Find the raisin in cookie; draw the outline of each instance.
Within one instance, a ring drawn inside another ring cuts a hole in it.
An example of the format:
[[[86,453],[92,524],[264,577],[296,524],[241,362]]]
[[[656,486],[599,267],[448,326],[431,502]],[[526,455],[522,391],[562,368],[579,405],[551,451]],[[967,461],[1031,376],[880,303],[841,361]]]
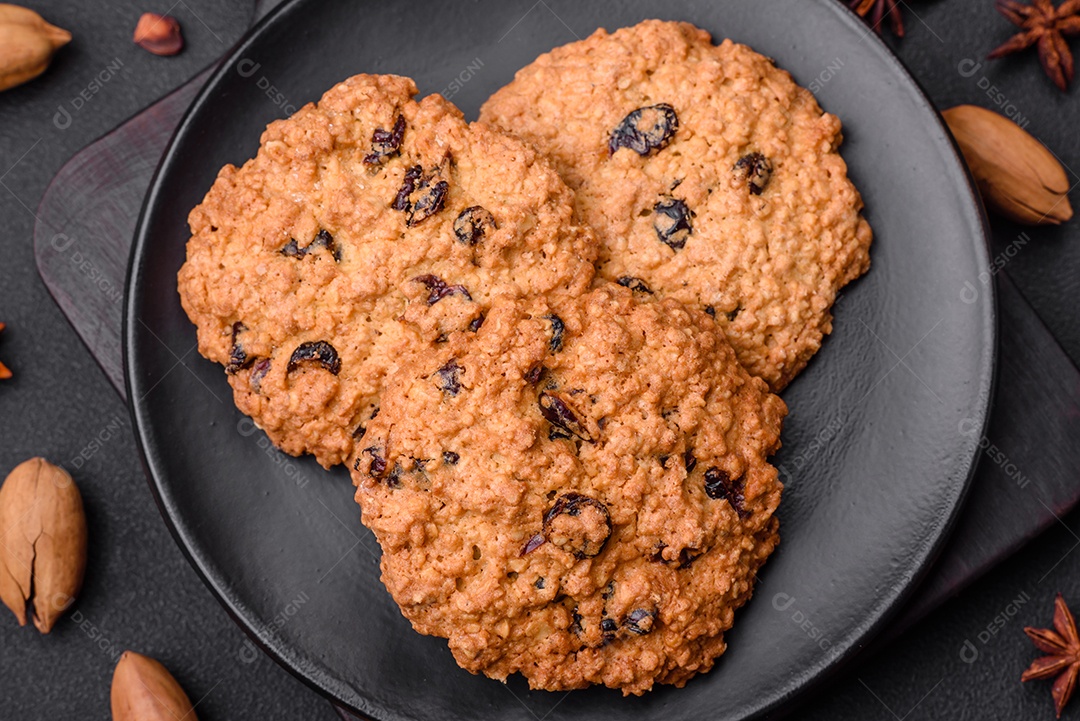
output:
[[[517,135],[553,159],[564,178],[577,192],[578,209],[602,241],[598,273],[609,280],[638,283],[708,311],[723,329],[745,368],[781,390],[806,364],[832,326],[830,309],[840,288],[869,269],[871,230],[859,213],[862,203],[837,149],[841,141],[840,120],[820,109],[813,96],[765,57],[727,39],[717,47],[706,32],[686,23],[648,21],[610,34],[601,29],[587,39],[554,49],[517,73],[514,81],[494,94],[482,108],[481,120]]]
[[[757,570],[778,543],[776,510],[782,492],[777,472],[765,459],[778,448],[785,404],[739,365],[717,325],[702,311],[607,284],[577,299],[498,302],[476,335],[456,333],[431,356],[416,356],[389,379],[380,412],[358,444],[352,471],[364,522],[381,541],[383,581],[417,632],[445,637],[460,666],[499,679],[520,671],[534,688],[557,690],[602,684],[638,695],[660,682],[681,686],[696,673],[707,671],[725,649],[724,632],[732,626],[734,611],[749,599]]]
[[[403,354],[441,341],[447,333],[480,325],[489,302],[496,297],[583,292],[592,280],[596,244],[591,232],[573,220],[573,196],[547,161],[515,139],[463,119],[461,112],[438,95],[415,101],[416,85],[404,77],[360,75],[341,83],[291,117],[268,125],[256,157],[240,167],[224,166],[204,201],[190,213],[191,238],[178,282],[183,307],[197,327],[200,353],[225,366],[238,407],[253,418],[278,447],[292,454],[311,453],[327,467],[351,455],[354,436],[375,412],[383,376]]]

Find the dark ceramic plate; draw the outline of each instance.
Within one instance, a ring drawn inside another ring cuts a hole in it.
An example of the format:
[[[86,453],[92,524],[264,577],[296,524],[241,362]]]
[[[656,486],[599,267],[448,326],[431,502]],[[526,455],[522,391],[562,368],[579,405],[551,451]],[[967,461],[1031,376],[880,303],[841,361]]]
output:
[[[207,84],[178,130],[149,191],[135,242],[126,302],[125,345],[128,393],[148,474],[166,522],[206,582],[253,639],[286,667],[339,704],[382,721],[476,719],[740,719],[790,705],[798,693],[848,658],[878,630],[931,562],[964,498],[989,400],[995,357],[994,298],[978,274],[989,265],[981,210],[949,137],[921,91],[883,44],[836,0],[688,0],[586,3],[571,0],[378,3],[338,3],[301,0],[281,7],[255,29]],[[713,671],[680,690],[664,687],[638,699],[600,688],[566,694],[531,692],[519,676],[506,685],[458,670],[443,640],[414,634],[379,582],[377,543],[360,524],[348,475],[282,455],[234,408],[222,368],[198,357],[194,331],[179,305],[175,277],[184,257],[187,212],[200,201],[220,166],[250,158],[266,123],[293,111],[345,77],[364,71],[414,76],[423,93],[443,92],[474,118],[482,101],[539,54],[602,26],[612,29],[656,16],[693,21],[719,37],[731,37],[773,57],[846,124],[844,152],[876,233],[871,273],[845,291],[835,307],[835,331],[808,369],[783,395],[791,408],[777,462],[788,485],[780,511],[783,545],[766,566],[753,600],[739,613],[728,651]]]

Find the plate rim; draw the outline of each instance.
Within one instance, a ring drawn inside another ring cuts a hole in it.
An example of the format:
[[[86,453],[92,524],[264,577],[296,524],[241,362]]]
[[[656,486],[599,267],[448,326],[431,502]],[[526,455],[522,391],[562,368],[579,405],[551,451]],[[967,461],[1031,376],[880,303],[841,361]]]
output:
[[[362,707],[344,701],[331,674],[305,668],[286,652],[288,645],[271,637],[264,627],[245,616],[242,603],[230,596],[231,584],[197,549],[189,534],[189,524],[164,496],[153,444],[146,434],[142,403],[135,395],[134,340],[137,264],[147,246],[147,218],[160,195],[162,178],[175,155],[177,142],[238,59],[273,24],[295,7],[314,0],[284,0],[259,19],[222,55],[174,129],[150,181],[139,212],[125,276],[122,326],[123,380],[139,458],[156,506],[175,542],[204,585],[253,644],[279,665],[335,707],[377,721],[395,715],[361,695]],[[965,504],[979,463],[978,440],[987,433],[998,374],[998,295],[995,281],[986,285],[989,294],[979,329],[987,340],[980,350],[977,407],[970,409],[981,419],[965,446],[956,451],[969,460],[967,473],[933,532],[912,557],[917,559],[885,596],[876,617],[868,617],[847,634],[847,644],[840,644],[806,669],[788,690],[779,692],[754,707],[745,718],[754,719],[777,713],[785,717],[795,711],[795,699],[805,700],[844,670],[901,610],[926,577],[948,541]],[[842,25],[862,35],[864,40],[892,69],[901,89],[906,81],[911,100],[935,122],[931,133],[952,152],[945,160],[960,170],[963,212],[981,237],[971,239],[979,267],[989,267],[991,232],[985,208],[970,171],[940,111],[890,46],[844,3],[837,0],[813,0],[832,11]]]

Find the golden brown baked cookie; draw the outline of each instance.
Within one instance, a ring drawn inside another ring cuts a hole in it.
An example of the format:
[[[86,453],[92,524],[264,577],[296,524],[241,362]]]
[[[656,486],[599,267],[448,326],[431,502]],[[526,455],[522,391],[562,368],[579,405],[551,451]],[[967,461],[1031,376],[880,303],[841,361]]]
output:
[[[781,390],[807,363],[831,328],[831,308],[839,288],[868,270],[871,229],[858,213],[863,205],[837,149],[841,141],[841,121],[820,109],[813,96],[765,57],[728,39],[714,47],[709,34],[689,24],[652,20],[610,34],[601,29],[587,39],[554,49],[517,73],[514,81],[494,94],[481,109],[481,120],[518,136],[552,158],[565,180],[575,189],[581,217],[595,229],[602,244],[597,272],[604,278],[633,284],[635,278],[654,290],[709,311],[721,325],[744,367]]]
[[[578,299],[497,302],[476,335],[456,333],[433,354],[415,356],[389,379],[379,415],[367,426],[352,466],[363,520],[381,542],[383,581],[417,632],[445,637],[460,666],[499,679],[520,671],[534,688],[557,690],[602,684],[640,695],[658,682],[681,686],[696,673],[707,671],[725,648],[723,634],[732,624],[734,611],[750,597],[756,571],[778,543],[776,511],[782,486],[766,457],[778,449],[785,404],[741,367],[716,324],[704,312],[607,283]]]
[[[584,292],[592,278],[596,244],[591,232],[574,221],[572,194],[547,161],[518,141],[478,124],[466,124],[459,110],[438,95],[415,101],[415,83],[404,77],[358,75],[330,89],[320,101],[266,127],[257,156],[240,167],[225,166],[202,203],[191,212],[187,261],[178,275],[183,307],[198,328],[199,352],[226,367],[238,407],[253,418],[277,446],[292,454],[311,453],[326,467],[343,461],[352,453],[353,433],[374,414],[383,376],[407,351],[421,351],[448,333],[478,323],[494,297]]]

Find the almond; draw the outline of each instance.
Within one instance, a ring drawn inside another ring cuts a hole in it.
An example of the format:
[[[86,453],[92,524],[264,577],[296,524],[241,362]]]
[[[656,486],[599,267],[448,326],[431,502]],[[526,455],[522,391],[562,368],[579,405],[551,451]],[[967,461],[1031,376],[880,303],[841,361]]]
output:
[[[166,668],[155,659],[127,650],[122,655],[115,668],[111,689],[111,709],[113,721],[197,721],[191,702],[179,684]]]
[[[958,144],[987,205],[1002,215],[1022,224],[1059,224],[1072,218],[1072,209],[1067,196],[1069,182],[1063,166],[1046,147],[1014,122],[999,114],[977,106],[962,105],[943,111],[943,115]]]
[[[34,11],[14,5],[0,3],[0,91],[19,85],[40,75],[48,66],[56,50],[70,42],[72,36],[69,32],[48,23]]]
[[[0,599],[15,615],[21,625],[25,625],[30,611],[35,626],[42,633],[48,634],[58,618],[72,603],[82,584],[87,555],[87,529],[81,496],[70,474],[41,458],[33,458],[17,466],[9,475],[0,490]]]

